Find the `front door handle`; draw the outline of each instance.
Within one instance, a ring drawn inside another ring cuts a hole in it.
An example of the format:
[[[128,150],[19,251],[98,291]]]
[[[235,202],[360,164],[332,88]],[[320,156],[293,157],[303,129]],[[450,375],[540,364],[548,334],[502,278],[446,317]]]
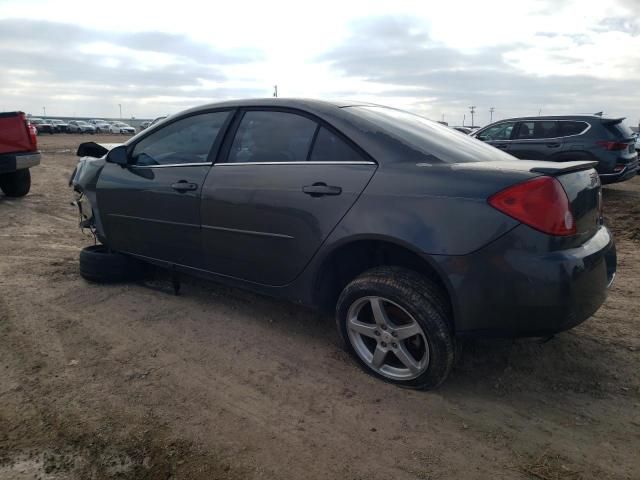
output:
[[[172,188],[177,191],[183,193],[189,191],[193,191],[197,190],[198,186],[197,184],[185,181],[186,180],[182,180],[180,181],[172,184],[171,187]]]
[[[313,197],[318,197],[328,195],[340,195],[342,191],[342,188],[337,186],[330,186],[325,183],[317,182],[308,186],[304,186],[302,189],[303,192]]]
[[[557,148],[561,146],[561,144],[559,143],[548,143],[545,145],[549,148]]]
[[[503,144],[497,143],[493,145],[494,147],[505,150],[506,149],[507,149],[509,145],[507,144]]]

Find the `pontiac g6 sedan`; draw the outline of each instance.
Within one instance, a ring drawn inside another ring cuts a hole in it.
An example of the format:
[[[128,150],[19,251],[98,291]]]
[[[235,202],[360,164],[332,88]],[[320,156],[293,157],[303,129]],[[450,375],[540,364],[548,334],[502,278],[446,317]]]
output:
[[[555,163],[519,160],[487,144],[410,113],[371,104],[339,104],[304,100],[270,99],[220,103],[195,108],[164,119],[117,147],[83,143],[78,152],[82,157],[71,179],[84,217],[82,226],[92,228],[101,244],[81,251],[80,272],[87,280],[107,282],[136,277],[145,262],[313,306],[334,310],[339,333],[347,349],[367,372],[398,385],[424,389],[439,385],[448,375],[453,363],[455,338],[466,335],[545,336],[570,328],[590,317],[604,301],[616,268],[614,242],[602,219],[601,186],[592,161]]]

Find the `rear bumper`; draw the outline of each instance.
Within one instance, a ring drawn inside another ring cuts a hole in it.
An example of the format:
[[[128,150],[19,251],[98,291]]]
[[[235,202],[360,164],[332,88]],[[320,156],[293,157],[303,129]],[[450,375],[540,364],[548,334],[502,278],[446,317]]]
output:
[[[8,173],[23,169],[30,168],[39,164],[41,159],[41,154],[38,152],[30,152],[28,153],[0,154],[0,173]]]
[[[521,233],[528,228],[521,225],[492,244],[477,252],[466,256],[436,259],[447,276],[453,299],[456,333],[462,335],[507,336],[541,336],[550,335],[576,326],[594,314],[606,299],[607,291],[615,276],[616,268],[616,253],[614,241],[606,227],[601,227],[593,237],[579,247],[542,253],[523,246]]]
[[[634,177],[638,174],[639,168],[639,163],[637,158],[631,162],[625,165],[624,169],[619,172],[613,173],[603,173],[599,174],[600,178],[602,184],[608,184],[621,182],[630,179]]]

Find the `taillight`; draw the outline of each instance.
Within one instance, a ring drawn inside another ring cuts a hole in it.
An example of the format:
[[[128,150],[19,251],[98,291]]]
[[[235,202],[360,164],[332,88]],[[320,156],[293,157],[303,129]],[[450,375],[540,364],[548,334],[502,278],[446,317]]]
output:
[[[27,132],[30,143],[32,146],[33,150],[37,150],[37,131],[35,126],[31,125],[29,121],[25,116],[25,114],[21,112],[20,115],[21,118],[24,122]]]
[[[601,141],[597,141],[596,143],[597,145],[602,147],[609,151],[618,151],[627,149],[629,145],[627,142],[622,142],[608,141],[605,140]]]
[[[557,236],[567,236],[576,234],[576,226],[567,195],[559,181],[552,177],[542,176],[509,187],[489,197],[488,201],[491,206],[525,224],[544,233]]]

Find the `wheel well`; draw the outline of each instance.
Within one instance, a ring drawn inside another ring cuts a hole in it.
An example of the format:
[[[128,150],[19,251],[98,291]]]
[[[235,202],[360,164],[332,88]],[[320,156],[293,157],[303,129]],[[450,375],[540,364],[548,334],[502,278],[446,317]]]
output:
[[[381,266],[400,266],[421,273],[439,285],[451,306],[451,299],[445,284],[436,269],[426,260],[416,253],[402,246],[387,241],[371,240],[363,240],[353,242],[338,248],[325,259],[318,274],[315,289],[315,302],[322,308],[326,310],[333,310],[340,294],[348,283],[362,273],[374,267]]]

